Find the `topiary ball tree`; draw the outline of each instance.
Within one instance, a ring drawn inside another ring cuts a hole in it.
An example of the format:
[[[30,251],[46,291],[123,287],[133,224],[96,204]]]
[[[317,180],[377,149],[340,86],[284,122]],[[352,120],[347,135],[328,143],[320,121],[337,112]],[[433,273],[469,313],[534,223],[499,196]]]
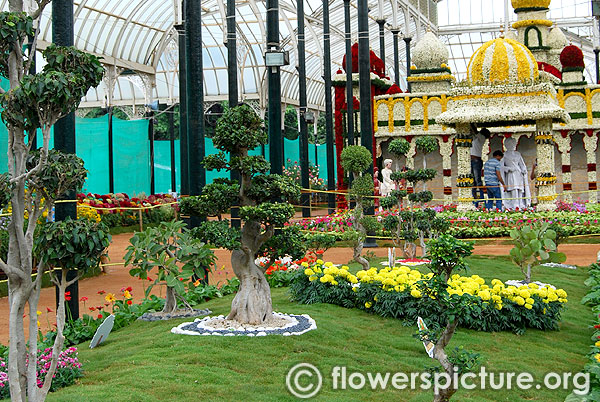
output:
[[[423,153],[423,168],[426,169],[427,167],[426,160],[427,158],[427,154],[437,151],[439,147],[437,139],[432,136],[421,136],[416,139],[416,149]]]
[[[364,224],[365,222],[364,209],[369,207],[372,203],[372,199],[368,198],[374,196],[374,185],[372,177],[364,174],[371,165],[372,161],[372,156],[370,151],[365,147],[356,145],[352,145],[345,148],[341,154],[341,164],[346,172],[352,174],[354,178],[350,192],[350,198],[355,201],[355,207],[353,213],[356,235],[346,238],[352,242],[354,258],[365,269],[369,269],[369,262],[361,255],[367,231]]]
[[[269,285],[264,274],[269,265],[261,267],[254,263],[266,242],[273,237],[276,227],[282,227],[294,214],[294,207],[287,202],[299,199],[300,189],[292,180],[280,175],[267,173],[270,169],[270,164],[261,156],[250,156],[247,152],[268,141],[262,122],[250,106],[241,105],[228,110],[217,123],[213,141],[216,148],[220,150],[218,154],[207,156],[203,162],[205,167],[210,170],[237,170],[240,174],[240,182],[222,182],[218,184],[224,193],[229,194],[234,188],[237,192],[237,200],[240,206],[240,217],[243,222],[241,232],[234,228],[224,231],[223,223],[218,221],[207,221],[195,230],[195,234],[203,241],[232,250],[231,262],[234,272],[240,281],[240,288],[232,303],[232,307],[228,318],[243,324],[262,324],[272,320],[272,305]],[[219,199],[219,205],[215,204],[216,200],[206,196],[213,193],[214,184],[205,186],[200,196],[194,197],[182,205],[182,213],[202,217],[219,215],[218,211],[227,211],[233,204],[228,196]],[[282,249],[270,247],[274,252],[283,253]],[[217,233],[228,233],[222,239]],[[228,160],[226,152],[232,155]],[[237,230],[239,237],[234,234]]]

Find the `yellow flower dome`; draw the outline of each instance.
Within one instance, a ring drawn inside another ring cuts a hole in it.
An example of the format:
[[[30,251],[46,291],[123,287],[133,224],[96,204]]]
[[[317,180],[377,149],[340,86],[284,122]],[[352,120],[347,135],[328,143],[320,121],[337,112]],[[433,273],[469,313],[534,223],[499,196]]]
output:
[[[499,38],[487,42],[480,47],[473,55],[470,60],[467,70],[467,78],[472,84],[481,85],[508,84],[521,84],[531,82],[539,76],[539,74],[537,62],[529,49],[521,43],[511,39]]]
[[[528,8],[548,8],[551,2],[551,0],[511,0],[512,6],[515,10],[519,9]]]

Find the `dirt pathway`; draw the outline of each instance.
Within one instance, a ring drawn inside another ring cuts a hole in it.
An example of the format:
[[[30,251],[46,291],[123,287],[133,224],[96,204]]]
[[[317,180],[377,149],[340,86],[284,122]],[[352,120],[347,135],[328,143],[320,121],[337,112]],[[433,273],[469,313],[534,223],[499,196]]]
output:
[[[95,314],[88,309],[105,305],[104,295],[98,294],[99,291],[115,294],[118,298],[122,293],[120,289],[132,286],[134,301],[139,301],[143,297],[146,283],[130,276],[127,268],[122,265],[114,265],[106,268],[107,272],[99,276],[81,280],[79,284],[79,296],[89,298],[86,302],[80,302],[80,313]],[[600,244],[566,244],[560,246],[560,251],[567,253],[567,263],[575,265],[588,265],[595,261],[597,254],[600,249]],[[212,273],[208,279],[211,284],[223,283],[234,276],[231,268],[230,257],[230,252],[226,250],[216,250],[215,253],[218,259],[216,272]],[[41,293],[39,308],[42,313],[39,321],[44,331],[56,321],[52,313],[47,313],[47,308],[55,309],[55,299],[54,288],[44,288]],[[113,241],[109,249],[109,256],[112,263],[122,263],[124,254],[132,234],[128,233],[113,236]],[[0,298],[0,343],[6,344],[8,340],[8,303],[7,298]],[[474,253],[480,255],[508,255],[511,246],[497,243],[489,244],[475,247]],[[350,248],[335,248],[327,251],[324,256],[324,260],[340,263],[346,263],[353,257]],[[387,248],[364,249],[374,252],[377,257],[387,257]],[[157,286],[152,292],[159,295],[164,294],[164,290]]]

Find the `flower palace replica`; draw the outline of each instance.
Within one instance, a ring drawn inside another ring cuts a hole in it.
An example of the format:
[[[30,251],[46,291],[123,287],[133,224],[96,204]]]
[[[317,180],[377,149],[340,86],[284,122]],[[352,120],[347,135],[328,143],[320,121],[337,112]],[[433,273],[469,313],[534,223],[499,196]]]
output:
[[[396,162],[396,169],[403,165],[411,169],[424,156],[416,154],[416,139],[420,136],[435,136],[439,143],[439,157],[428,165],[443,173],[434,183],[436,199],[457,202],[461,211],[474,210],[470,154],[474,127],[488,127],[492,136],[484,144],[482,157],[484,161],[491,157],[491,150],[500,148],[507,137],[515,139],[529,169],[537,162],[535,184],[538,190],[538,210],[553,210],[559,192],[568,200],[573,199],[575,189],[577,198],[597,202],[596,152],[600,125],[600,85],[587,83],[583,77],[584,59],[582,50],[568,42],[562,30],[547,19],[549,0],[512,0],[512,5],[518,17],[511,30],[484,44],[470,58],[466,79],[457,83],[448,64],[449,52],[435,34],[427,32],[412,50],[412,65],[408,78],[411,92],[403,93],[381,74],[377,74],[377,56],[371,58],[376,155],[385,159],[394,157],[386,150],[390,141],[399,137],[405,138],[412,145],[404,160]],[[344,90],[346,75],[339,71],[333,80],[336,85],[336,105],[340,106],[336,125],[342,130],[345,97]],[[354,86],[354,96],[359,100],[358,86]],[[572,182],[586,183],[575,188]]]

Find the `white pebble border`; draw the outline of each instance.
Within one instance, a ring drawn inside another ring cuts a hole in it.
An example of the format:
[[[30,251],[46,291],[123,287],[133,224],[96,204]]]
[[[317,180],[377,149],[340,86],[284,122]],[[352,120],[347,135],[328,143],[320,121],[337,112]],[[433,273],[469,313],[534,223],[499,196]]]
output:
[[[555,268],[560,268],[576,270],[577,268],[576,266],[567,264],[553,263],[549,262],[551,263],[547,263],[541,264],[541,266]]]
[[[508,286],[512,286],[510,285],[517,287],[517,288],[521,286],[527,286],[528,284],[523,280],[509,280],[504,283]],[[538,281],[534,281],[536,282],[529,282],[537,285],[541,288],[546,287],[556,290],[556,287],[552,285],[543,283]]]
[[[255,326],[245,326],[241,325],[237,328],[221,329],[206,325],[210,320],[217,319],[225,319],[225,316],[221,315],[213,317],[198,318],[192,322],[183,323],[178,326],[171,329],[171,333],[184,335],[221,336],[256,336],[279,335],[287,336],[296,335],[300,335],[317,328],[316,322],[307,314],[298,315],[273,312],[273,315],[278,318],[282,318],[291,322],[281,327]],[[196,324],[194,330],[188,329],[191,324]],[[296,330],[292,327],[302,326]]]

